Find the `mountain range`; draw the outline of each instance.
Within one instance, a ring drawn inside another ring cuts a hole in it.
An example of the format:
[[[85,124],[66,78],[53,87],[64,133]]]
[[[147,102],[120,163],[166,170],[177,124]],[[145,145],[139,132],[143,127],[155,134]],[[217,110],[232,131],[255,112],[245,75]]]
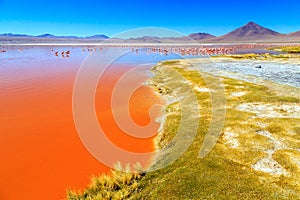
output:
[[[7,33],[3,33],[5,34],[0,34],[0,37],[20,37],[18,38],[22,37],[27,38],[25,37],[30,38],[61,38],[78,39],[108,39],[109,37],[105,35],[96,35],[84,37],[72,36],[57,36],[50,34],[44,34],[36,36],[29,35],[23,34],[17,34]]]
[[[134,38],[126,39],[114,38],[110,38],[110,41],[108,36],[102,34],[84,37],[72,36],[57,36],[49,34],[45,34],[36,36],[27,35],[23,34],[14,34],[10,33],[0,34],[0,43],[17,42],[46,42],[95,42],[104,41],[126,43],[170,43],[175,42],[177,43],[190,42],[192,38],[194,40],[201,43],[232,43],[255,42],[300,42],[300,31],[295,32],[288,34],[283,34],[270,29],[264,27],[253,22],[250,22],[224,35],[220,36],[215,36],[208,33],[193,33],[187,36],[179,37],[160,37],[146,36]]]
[[[283,34],[270,29],[264,27],[253,22],[250,22],[224,35],[216,37],[208,34],[204,35],[207,37],[198,37],[202,35],[201,33],[195,34],[190,34],[189,36],[195,40],[200,42],[207,43],[205,42],[214,43],[231,43],[254,42],[300,42],[300,31],[295,32],[288,34]]]

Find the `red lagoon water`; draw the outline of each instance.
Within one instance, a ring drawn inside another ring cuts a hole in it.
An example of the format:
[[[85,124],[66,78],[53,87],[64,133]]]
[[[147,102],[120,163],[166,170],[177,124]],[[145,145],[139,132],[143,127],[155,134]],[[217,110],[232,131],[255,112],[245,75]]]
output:
[[[26,49],[22,52],[12,49],[1,55],[0,64],[0,153],[1,160],[0,169],[0,199],[7,200],[23,199],[38,200],[64,199],[68,188],[78,189],[86,187],[92,175],[110,172],[109,168],[98,161],[88,152],[80,140],[74,124],[72,112],[72,93],[75,77],[81,63],[87,55],[81,52],[81,48],[71,48],[71,58],[54,57],[49,48],[38,48]],[[150,152],[154,150],[152,137],[145,139],[134,138],[124,133],[115,123],[110,107],[113,88],[123,74],[133,67],[129,64],[119,64],[111,66],[99,83],[95,98],[96,102],[96,112],[101,125],[108,138],[119,147],[132,152]],[[149,78],[143,73],[137,73],[136,77],[122,87],[130,87],[134,82],[135,78],[142,85],[131,96],[129,104],[130,115],[135,122],[141,126],[146,125],[150,122],[148,110],[154,104],[160,101],[149,87],[143,86],[141,82]],[[150,159],[140,161],[144,166],[149,165]]]

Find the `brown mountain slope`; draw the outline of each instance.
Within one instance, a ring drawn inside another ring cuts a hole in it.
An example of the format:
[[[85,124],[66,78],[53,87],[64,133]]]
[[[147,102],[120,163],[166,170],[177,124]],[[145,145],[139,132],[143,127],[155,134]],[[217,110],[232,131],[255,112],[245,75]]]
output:
[[[294,32],[287,35],[287,36],[292,37],[300,37],[300,31],[296,31],[298,32]]]
[[[253,22],[250,22],[245,25],[225,35],[214,38],[209,41],[229,42],[246,42],[265,41],[269,41],[273,40],[275,41],[280,40],[280,38],[284,35],[267,28],[261,26]]]

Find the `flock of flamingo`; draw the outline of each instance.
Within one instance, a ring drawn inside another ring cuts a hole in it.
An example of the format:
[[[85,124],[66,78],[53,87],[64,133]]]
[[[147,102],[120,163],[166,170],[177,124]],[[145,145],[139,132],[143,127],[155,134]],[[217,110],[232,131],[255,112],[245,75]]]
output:
[[[182,56],[187,56],[210,55],[231,54],[235,52],[235,49],[264,49],[271,46],[276,46],[276,44],[239,44],[235,45],[225,45],[217,47],[210,46],[210,47],[205,46],[197,47],[141,47],[135,47],[123,45],[124,46],[112,46],[110,47],[119,48],[131,48],[132,52],[139,53],[141,49],[147,48],[146,53],[147,51],[147,54],[157,53],[162,55],[175,54],[179,54]],[[64,58],[66,58],[70,57],[71,52],[70,50],[56,51],[52,48],[51,51],[53,55],[57,57],[60,56]],[[96,51],[101,51],[110,46],[102,46],[98,47],[82,47],[82,52],[88,52],[92,53]],[[3,45],[0,49],[0,53],[4,53],[8,51],[10,49]],[[23,48],[19,47],[18,50],[23,52]],[[288,44],[290,46],[294,44]]]
[[[147,47],[147,51],[146,49],[147,54],[156,53],[158,53],[162,55],[175,54],[179,54],[183,56],[188,55],[196,56],[199,55],[210,55],[227,54],[234,53],[234,47],[171,47]],[[69,50],[63,50],[59,51],[55,50],[53,48],[50,50],[52,54],[53,55],[57,57],[62,56],[60,57],[66,58],[70,57],[71,51]],[[102,50],[107,47],[82,47],[82,52],[87,52],[92,53],[98,51],[102,51]],[[135,52],[137,55],[141,50],[142,49],[146,48],[144,47],[131,47],[132,52]],[[3,53],[9,50],[3,46],[0,50],[0,53]],[[116,48],[131,48],[128,46],[120,46],[118,47],[113,47]],[[18,47],[19,51],[23,51],[23,48],[19,48]]]
[[[194,56],[203,55],[212,55],[227,54],[234,53],[234,48],[232,47],[225,48],[225,47],[214,48],[202,47],[196,47],[188,48],[184,47],[181,47],[177,48],[149,48],[147,51],[148,54],[153,53],[157,53],[166,55],[174,53],[175,54],[179,54],[182,56],[190,55]]]
[[[66,57],[70,57],[70,50],[64,51],[60,51],[62,52],[56,51],[55,52],[53,51],[55,50],[51,49],[51,52],[54,52],[55,57],[56,56],[57,56],[61,55],[63,58]]]
[[[182,55],[180,56],[190,55],[194,56],[203,55],[212,55],[227,54],[234,53],[234,47],[229,47],[227,48],[223,47],[215,48],[201,47],[188,48],[184,47],[168,48],[160,47],[154,48],[156,47],[150,47],[152,48],[147,48],[147,54],[156,53],[160,53],[158,54],[165,55],[171,54],[173,53]],[[51,49],[55,56],[69,57],[70,55],[70,51],[68,51],[70,50],[58,52],[60,51],[55,51]],[[103,47],[98,48],[94,47],[92,48],[88,47],[84,48],[83,46],[82,51],[83,52],[88,52],[92,53],[98,51],[102,51]],[[131,48],[132,52],[134,52],[137,54],[140,52],[141,48]],[[123,46],[121,47],[123,48],[127,48],[129,47]]]

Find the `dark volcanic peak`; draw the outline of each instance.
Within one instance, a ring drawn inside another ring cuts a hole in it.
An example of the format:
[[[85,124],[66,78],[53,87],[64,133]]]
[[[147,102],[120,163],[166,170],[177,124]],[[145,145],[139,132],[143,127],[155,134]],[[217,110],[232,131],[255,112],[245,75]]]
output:
[[[194,33],[187,36],[189,36],[189,37],[195,40],[201,40],[208,39],[216,37],[208,33]]]
[[[271,40],[275,40],[281,36],[283,36],[284,35],[269,29],[261,26],[253,22],[250,22],[245,25],[241,27],[236,29],[233,31],[225,35],[224,35],[211,40],[216,41],[229,41],[233,42],[242,41],[261,41],[265,40],[267,41]]]
[[[227,34],[226,36],[236,37],[241,38],[248,37],[252,37],[269,36],[277,36],[282,35],[279,33],[274,31],[263,27],[253,22],[249,22],[249,23]]]

